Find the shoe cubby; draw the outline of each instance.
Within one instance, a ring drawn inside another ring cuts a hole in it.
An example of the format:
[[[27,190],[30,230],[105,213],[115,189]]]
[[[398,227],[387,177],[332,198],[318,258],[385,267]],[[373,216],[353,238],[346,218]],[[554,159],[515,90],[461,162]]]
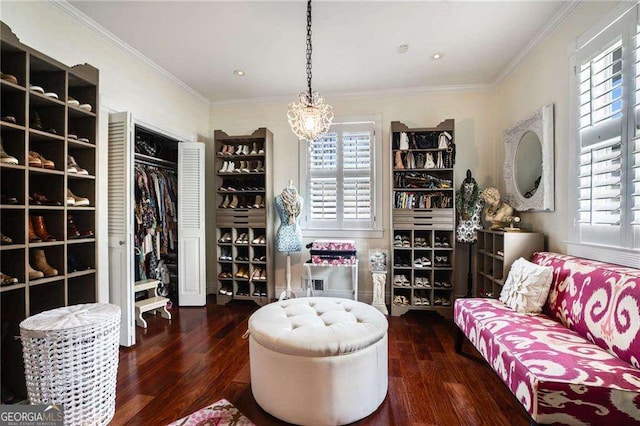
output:
[[[0,104],[2,121],[11,124],[19,126],[24,126],[26,122],[26,99],[25,92],[15,86],[8,84],[3,80],[0,86],[0,93],[1,97]]]
[[[0,129],[3,149],[18,161],[19,165],[0,163],[0,190],[2,197],[0,216],[2,232],[14,240],[14,244],[0,246],[0,263],[2,272],[19,279],[19,284],[0,287],[3,321],[9,321],[15,335],[19,334],[18,324],[20,320],[43,311],[73,304],[97,302],[96,271],[67,274],[69,254],[75,254],[91,267],[96,267],[97,251],[95,237],[80,239],[68,239],[68,213],[74,216],[74,224],[81,230],[96,231],[95,207],[80,212],[66,206],[67,182],[78,196],[82,195],[95,203],[96,183],[94,178],[77,178],[68,173],[67,156],[72,155],[80,166],[95,177],[97,171],[96,150],[92,143],[97,140],[98,80],[98,70],[88,65],[69,67],[21,43],[8,27],[2,25],[0,60],[2,74],[11,74],[19,81],[15,84],[6,77],[0,80],[0,99],[2,110]],[[2,387],[13,390],[18,382],[24,383],[22,367],[18,378],[5,374],[6,368],[15,369],[19,364],[8,366],[3,343],[2,356]],[[39,278],[36,273],[29,279],[29,266],[38,269],[35,258],[38,253],[46,259],[46,263],[57,270],[57,275]],[[33,231],[54,236],[55,241],[29,240],[29,225],[37,217],[42,218]],[[29,151],[33,151],[43,158],[54,163],[53,169],[29,165]],[[92,105],[93,112],[78,111],[67,103],[68,95]],[[72,127],[81,128],[87,142],[71,138],[69,132]],[[26,392],[22,392],[19,399],[26,399]]]
[[[273,262],[271,251],[273,231],[270,224],[272,207],[273,193],[270,175],[272,168],[272,135],[269,130],[262,128],[247,136],[230,136],[219,130],[215,131],[216,156],[214,165],[216,172],[215,192],[217,209],[216,220],[218,243],[218,276],[228,269],[227,261],[221,261],[220,256],[225,257],[227,244],[232,246],[234,288],[231,295],[227,294],[229,289],[228,284],[225,280],[220,280],[218,303],[225,304],[233,298],[252,300],[259,304],[265,304],[274,293],[272,276]],[[223,242],[221,238],[226,234],[231,235],[232,240]]]
[[[35,287],[30,290],[29,299],[29,309],[31,316],[49,310],[54,309],[58,307],[65,306],[65,287],[63,282],[60,281],[56,282],[51,282],[42,284]]]
[[[443,271],[453,289],[454,248],[455,212],[454,206],[455,192],[454,172],[455,156],[455,120],[448,119],[433,128],[409,128],[401,122],[391,122],[391,145],[390,149],[392,181],[392,234],[394,283],[398,274],[412,277],[408,297],[406,285],[392,285],[392,316],[401,315],[412,309],[423,310],[435,310],[447,316],[451,315],[451,306],[434,303],[435,283]],[[408,303],[397,303],[396,296],[408,298]]]
[[[83,275],[85,276],[70,277],[67,284],[67,294],[68,304],[71,305],[91,303],[96,300],[96,289],[94,284],[95,277],[88,275]]]
[[[68,206],[71,207],[75,207],[79,209],[90,207],[95,207],[95,183],[93,180],[81,179],[69,179],[67,183],[68,183],[68,187],[75,196],[81,198],[87,198],[89,201],[89,206]],[[65,198],[66,200],[66,193]]]
[[[96,126],[95,114],[82,111],[75,110],[73,114],[71,113],[72,109],[69,109],[69,116],[68,133],[72,136],[67,139],[71,140],[75,140],[79,142],[83,145],[85,144],[94,145],[95,141],[94,137],[96,130],[95,126]],[[83,114],[80,116],[77,114]]]
[[[95,244],[92,242],[85,242],[81,243],[67,245],[67,274],[80,274],[95,270]]]
[[[78,210],[68,211],[66,216],[67,230],[67,244],[77,244],[85,242],[88,240],[95,240],[95,229],[96,231],[95,222],[96,218],[94,212],[89,210],[83,211],[79,209]],[[80,236],[72,235],[71,232],[72,224],[80,234]]]

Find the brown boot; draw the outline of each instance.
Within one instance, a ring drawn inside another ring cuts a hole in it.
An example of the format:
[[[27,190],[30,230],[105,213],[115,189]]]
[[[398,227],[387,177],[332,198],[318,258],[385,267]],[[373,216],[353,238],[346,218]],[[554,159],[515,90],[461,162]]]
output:
[[[27,271],[28,276],[30,281],[32,280],[36,280],[44,277],[44,273],[40,271],[38,271],[32,268],[30,264],[28,264]]]
[[[35,232],[37,236],[45,242],[51,242],[56,241],[56,238],[50,234],[48,232],[45,225],[44,217],[40,216],[32,216],[31,219],[33,226]]]
[[[44,250],[40,249],[35,249],[32,254],[32,261],[36,270],[42,272],[45,277],[49,277],[58,275],[58,270],[57,270],[48,264],[46,258]]]
[[[402,155],[401,151],[396,151],[395,156],[395,164],[394,168],[397,169],[403,169],[405,168],[403,164]]]
[[[38,242],[42,241],[41,238],[38,237],[34,231],[32,221],[30,216],[28,219],[28,224],[29,230],[28,228],[29,236],[29,241],[32,242]]]

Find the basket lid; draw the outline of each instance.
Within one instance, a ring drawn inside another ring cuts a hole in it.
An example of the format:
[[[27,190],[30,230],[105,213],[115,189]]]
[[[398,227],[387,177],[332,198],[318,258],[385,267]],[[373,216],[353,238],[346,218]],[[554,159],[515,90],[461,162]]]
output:
[[[85,304],[75,305],[58,308],[40,313],[23,320],[20,324],[20,329],[31,331],[66,330],[98,324],[120,315],[120,309],[118,305],[99,303]]]

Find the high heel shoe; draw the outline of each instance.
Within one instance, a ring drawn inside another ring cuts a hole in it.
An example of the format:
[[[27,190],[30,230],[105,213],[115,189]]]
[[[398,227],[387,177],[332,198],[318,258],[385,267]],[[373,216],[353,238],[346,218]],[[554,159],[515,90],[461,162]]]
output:
[[[230,200],[228,195],[226,195],[224,199],[222,204],[218,207],[221,208],[228,208],[230,203]]]
[[[416,167],[415,159],[412,151],[407,154],[407,168],[410,169],[415,169]]]
[[[261,205],[263,201],[263,199],[262,195],[257,195],[255,199],[255,203],[251,206],[254,208],[260,208]]]
[[[224,173],[228,172],[227,168],[228,170],[229,163],[228,161],[224,161],[222,168],[219,171],[219,173]]]
[[[262,161],[258,161],[255,169],[253,169],[253,171],[258,172],[264,171],[263,164],[263,162]]]
[[[244,145],[238,145],[235,150],[234,155],[240,155],[242,154],[243,146]]]
[[[229,173],[234,172],[235,170],[235,163],[234,161],[230,161],[229,160],[228,165],[226,172]]]
[[[254,142],[252,146],[252,151],[251,149],[250,155],[256,155],[258,154],[257,143]]]
[[[248,173],[250,172],[249,167],[249,161],[241,161],[240,172],[243,173]]]
[[[231,203],[229,203],[227,207],[233,209],[237,208],[238,206],[238,197],[235,195],[234,194]]]

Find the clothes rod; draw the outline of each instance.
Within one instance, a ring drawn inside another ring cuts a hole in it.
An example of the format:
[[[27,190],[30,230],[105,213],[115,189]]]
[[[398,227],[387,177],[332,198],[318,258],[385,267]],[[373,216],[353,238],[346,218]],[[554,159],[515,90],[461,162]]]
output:
[[[177,163],[165,160],[159,159],[141,154],[135,154],[134,157],[135,163],[142,164],[170,169],[177,169]]]

